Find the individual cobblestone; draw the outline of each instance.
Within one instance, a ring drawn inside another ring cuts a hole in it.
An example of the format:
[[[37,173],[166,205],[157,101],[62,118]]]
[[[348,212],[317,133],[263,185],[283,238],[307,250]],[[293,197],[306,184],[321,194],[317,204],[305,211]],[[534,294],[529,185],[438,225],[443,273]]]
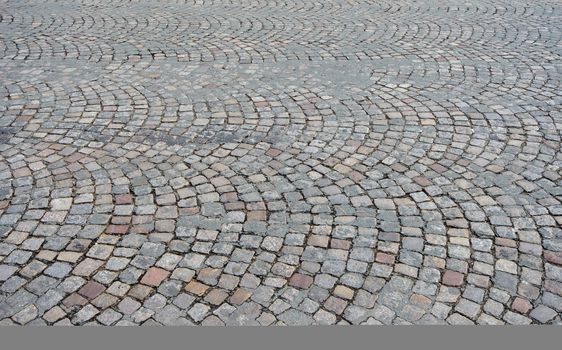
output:
[[[562,169],[561,4],[550,1],[414,1],[245,1],[161,1],[53,0],[27,1],[1,0],[0,47],[0,325],[159,325],[456,324],[558,324],[562,323]]]

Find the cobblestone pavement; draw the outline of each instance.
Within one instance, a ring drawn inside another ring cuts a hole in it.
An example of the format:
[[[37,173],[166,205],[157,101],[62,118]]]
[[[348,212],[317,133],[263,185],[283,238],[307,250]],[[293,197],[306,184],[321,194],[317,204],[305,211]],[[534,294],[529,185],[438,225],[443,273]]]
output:
[[[457,324],[562,324],[562,3],[558,0],[378,0],[0,0],[0,325],[156,325]]]

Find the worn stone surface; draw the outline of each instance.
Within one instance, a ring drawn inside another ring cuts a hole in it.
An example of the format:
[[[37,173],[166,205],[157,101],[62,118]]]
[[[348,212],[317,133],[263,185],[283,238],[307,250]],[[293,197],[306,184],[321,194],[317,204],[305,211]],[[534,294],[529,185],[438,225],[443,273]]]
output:
[[[562,3],[553,1],[372,1],[308,0],[254,1],[166,0],[162,1],[56,0],[26,1],[2,0],[0,22],[0,325],[157,325],[460,324],[561,324],[562,307],[562,74]]]

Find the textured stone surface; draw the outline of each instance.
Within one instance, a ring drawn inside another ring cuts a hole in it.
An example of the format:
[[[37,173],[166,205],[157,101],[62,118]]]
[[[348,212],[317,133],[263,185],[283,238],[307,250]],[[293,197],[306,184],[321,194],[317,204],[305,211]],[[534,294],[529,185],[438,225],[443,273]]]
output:
[[[403,324],[561,324],[562,307],[562,99],[561,2],[551,1],[448,1],[291,0],[269,1],[117,0],[0,1],[0,324],[207,325]]]

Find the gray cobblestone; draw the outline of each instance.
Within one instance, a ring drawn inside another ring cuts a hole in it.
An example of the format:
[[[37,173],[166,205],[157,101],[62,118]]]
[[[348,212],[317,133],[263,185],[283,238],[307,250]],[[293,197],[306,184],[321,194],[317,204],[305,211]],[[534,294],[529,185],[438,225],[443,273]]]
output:
[[[560,42],[562,8],[550,1],[500,3],[484,0],[446,5],[425,1],[319,1],[234,2],[177,0],[172,2],[87,0],[22,2],[7,0],[2,2],[0,58],[0,325],[138,325],[479,324],[559,324],[562,310],[562,189]]]

